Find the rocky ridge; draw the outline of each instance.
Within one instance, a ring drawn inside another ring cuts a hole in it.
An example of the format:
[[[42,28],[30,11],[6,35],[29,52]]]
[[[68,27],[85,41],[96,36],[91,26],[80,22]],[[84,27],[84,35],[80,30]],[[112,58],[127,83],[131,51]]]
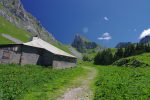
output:
[[[86,50],[90,49],[94,49],[98,47],[98,45],[94,42],[92,42],[83,37],[78,34],[77,35],[76,33],[75,38],[72,44],[72,47],[76,48],[78,52],[79,51],[81,53],[85,53],[86,51]]]
[[[43,39],[49,42],[56,42],[55,38],[43,27],[42,26],[38,20],[25,10],[20,0],[0,0],[0,16],[2,16],[7,20],[14,24],[19,28],[21,28],[31,33],[31,36],[33,36],[37,35]]]
[[[124,48],[132,44],[131,42],[121,42],[117,44],[116,47],[117,48]]]
[[[140,40],[140,43],[146,43],[150,42],[150,36],[146,36]]]

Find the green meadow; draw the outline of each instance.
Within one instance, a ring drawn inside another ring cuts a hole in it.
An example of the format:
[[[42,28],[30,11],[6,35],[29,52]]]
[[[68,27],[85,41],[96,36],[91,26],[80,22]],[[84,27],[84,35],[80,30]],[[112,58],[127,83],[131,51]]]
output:
[[[144,53],[142,54],[135,56],[128,57],[122,59],[126,59],[130,61],[128,62],[120,62],[124,60],[120,60],[116,62],[124,63],[125,64],[126,63],[131,66],[117,66],[113,65],[107,66],[95,66],[97,69],[99,73],[97,77],[97,79],[94,86],[95,86],[94,100],[149,100],[150,98],[150,66],[142,66],[150,64],[150,53]],[[137,63],[141,66],[136,67],[132,65],[136,65],[137,64],[133,64],[133,60],[129,60],[132,59],[133,59],[137,62],[140,62],[141,64]]]
[[[93,100],[148,100],[150,97],[150,67],[146,67],[142,66],[138,67],[134,67],[112,66],[113,65],[107,66],[93,65],[92,63],[79,61],[78,66],[74,68],[65,69],[61,69],[57,70],[57,69],[44,68],[40,66],[32,65],[21,66],[19,65],[0,65],[0,90],[1,88],[0,94],[0,98],[3,100],[19,100],[17,99],[26,100],[54,100],[64,93],[68,87],[72,87],[72,84],[73,86],[75,79],[77,83],[80,83],[81,81],[77,82],[79,77],[83,76],[83,77],[88,73],[93,71],[89,71],[85,69],[89,68],[87,67],[98,70],[97,71],[96,77],[97,78],[93,79],[92,83],[89,88],[92,89],[93,93]],[[149,63],[149,55],[150,53],[145,53],[140,55],[129,57],[128,59],[133,57],[146,63]],[[78,88],[78,84],[76,84]]]
[[[0,99],[3,100],[21,100],[19,99],[26,100],[48,100],[48,98],[53,99],[54,99],[59,95],[61,94],[61,91],[58,90],[64,90],[62,89],[68,86],[71,85],[71,81],[76,77],[82,75],[80,74],[84,74],[85,70],[81,67],[72,68],[68,69],[56,70],[57,69],[44,68],[40,66],[26,65],[27,66],[11,65],[0,65]]]
[[[125,67],[107,66],[98,66],[97,68],[99,72],[99,75],[97,76],[97,80],[95,83],[95,89],[94,100],[146,100],[150,99],[150,68],[148,67],[137,68]]]

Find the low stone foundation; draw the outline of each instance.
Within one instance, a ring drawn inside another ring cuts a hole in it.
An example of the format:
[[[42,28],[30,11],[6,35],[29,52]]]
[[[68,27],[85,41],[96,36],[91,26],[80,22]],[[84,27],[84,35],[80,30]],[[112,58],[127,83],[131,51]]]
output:
[[[60,69],[65,68],[63,69],[68,68],[75,67],[76,65],[76,63],[72,63],[63,61],[53,61],[53,68]]]

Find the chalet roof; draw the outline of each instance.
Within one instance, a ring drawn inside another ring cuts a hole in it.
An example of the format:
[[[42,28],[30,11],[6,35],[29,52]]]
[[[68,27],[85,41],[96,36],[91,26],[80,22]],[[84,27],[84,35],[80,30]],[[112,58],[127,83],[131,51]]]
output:
[[[26,43],[22,43],[25,45],[35,47],[44,49],[49,51],[53,53],[53,54],[67,56],[67,57],[71,57],[76,58],[76,57],[60,49],[56,47],[41,39],[36,37],[34,37],[32,41]]]

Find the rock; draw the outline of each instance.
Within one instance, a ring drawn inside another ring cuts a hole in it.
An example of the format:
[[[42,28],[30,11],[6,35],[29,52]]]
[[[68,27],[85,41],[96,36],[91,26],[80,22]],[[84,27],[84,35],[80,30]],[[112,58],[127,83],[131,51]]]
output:
[[[146,43],[150,42],[150,36],[146,36],[140,40],[140,43]]]
[[[2,16],[12,23],[14,24],[18,27],[27,31],[31,33],[32,36],[37,35],[39,36],[46,41],[50,42],[54,42],[56,41],[54,37],[53,37],[51,33],[50,33],[43,27],[42,26],[39,21],[25,10],[20,0],[0,0],[0,4],[2,7],[0,9],[0,16]]]

